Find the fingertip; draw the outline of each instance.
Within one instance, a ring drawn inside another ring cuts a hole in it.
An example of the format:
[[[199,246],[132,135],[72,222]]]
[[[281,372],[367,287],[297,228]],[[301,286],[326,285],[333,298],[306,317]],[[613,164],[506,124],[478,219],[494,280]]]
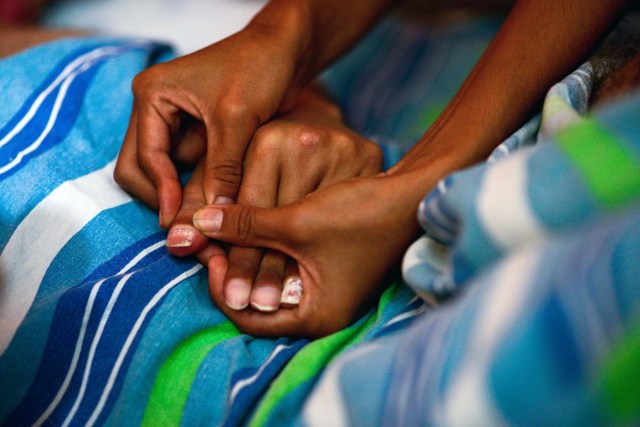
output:
[[[178,224],[170,227],[167,237],[166,245],[168,252],[175,256],[187,256],[201,251],[207,247],[209,240],[204,236],[193,226],[185,224]]]
[[[226,305],[230,308],[237,311],[245,309],[249,305],[252,286],[252,284],[244,279],[238,278],[234,278],[229,280],[225,287],[224,294]]]
[[[251,306],[259,311],[266,312],[272,312],[277,310],[280,305],[281,291],[280,287],[274,286],[265,285],[255,288],[251,296]]]
[[[174,220],[180,208],[182,199],[182,188],[179,182],[173,179],[167,179],[160,182],[158,186],[159,218],[159,223],[162,228],[168,228]]]

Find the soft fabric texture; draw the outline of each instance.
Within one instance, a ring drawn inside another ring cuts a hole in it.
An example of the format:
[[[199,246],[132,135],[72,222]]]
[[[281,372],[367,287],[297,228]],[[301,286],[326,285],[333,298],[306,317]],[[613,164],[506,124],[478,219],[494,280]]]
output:
[[[596,424],[634,421],[638,416],[640,298],[637,256],[640,244],[640,184],[639,95],[617,102],[592,116],[583,116],[595,66],[590,62],[552,90],[541,117],[546,136],[537,138],[540,119],[533,119],[495,151],[492,162],[449,176],[422,205],[419,217],[428,234],[407,252],[404,273],[416,292],[446,301],[438,308],[420,299],[400,281],[387,287],[375,308],[352,326],[320,340],[258,339],[242,334],[208,301],[206,272],[194,260],[169,257],[164,245],[165,233],[157,227],[157,215],[118,188],[112,179],[113,166],[128,120],[131,104],[130,83],[134,75],[149,65],[172,57],[168,48],[150,42],[93,38],[64,40],[44,45],[0,61],[0,89],[3,95],[0,123],[0,421],[4,425],[341,425]],[[390,164],[407,148],[456,89],[498,25],[495,20],[477,24],[482,36],[469,56],[470,36],[454,25],[438,32],[398,31],[389,20],[327,76],[325,82],[346,108],[346,116],[356,129],[380,141]],[[396,69],[407,73],[390,84],[416,88],[421,76],[443,92],[438,96],[406,89],[407,108],[390,92],[377,103],[385,76],[396,76]],[[376,56],[383,48],[398,55],[387,68],[376,66]],[[438,45],[460,46],[460,58]],[[428,68],[440,54],[445,68]]]

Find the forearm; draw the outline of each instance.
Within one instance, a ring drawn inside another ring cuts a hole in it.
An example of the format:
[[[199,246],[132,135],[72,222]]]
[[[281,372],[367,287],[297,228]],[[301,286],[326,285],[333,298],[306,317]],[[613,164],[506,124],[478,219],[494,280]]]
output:
[[[272,35],[290,45],[290,51],[298,70],[297,79],[302,86],[311,81],[320,71],[343,53],[356,42],[395,0],[354,0],[346,2],[341,0],[271,0],[250,23],[247,28]]]
[[[524,122],[543,98],[549,87],[582,61],[603,37],[616,20],[624,7],[626,1],[576,0],[558,2],[554,0],[522,0],[517,2],[499,32],[459,91],[440,117],[392,172],[424,176],[425,185],[433,185],[433,179],[483,160],[503,140]]]

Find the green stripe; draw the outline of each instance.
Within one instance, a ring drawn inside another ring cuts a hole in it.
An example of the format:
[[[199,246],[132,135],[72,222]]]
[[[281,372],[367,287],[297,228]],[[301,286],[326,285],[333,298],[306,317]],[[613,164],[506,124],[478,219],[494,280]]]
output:
[[[605,363],[602,374],[604,398],[610,414],[615,422],[623,425],[640,418],[640,328],[638,328],[621,343]]]
[[[156,378],[145,412],[142,426],[179,425],[186,402],[198,369],[209,352],[221,342],[240,335],[240,333],[231,322],[226,321],[218,325],[201,331],[193,335],[181,343],[169,356],[163,364]]]
[[[318,375],[328,364],[332,360],[346,348],[355,344],[362,340],[365,335],[378,320],[386,307],[395,296],[399,288],[395,284],[386,290],[381,297],[376,315],[371,315],[364,321],[331,335],[308,344],[295,355],[282,372],[272,383],[269,389],[261,401],[250,423],[250,427],[266,426],[272,412],[283,399],[297,388]]]
[[[587,119],[569,128],[558,135],[559,145],[585,178],[588,185],[600,204],[612,208],[627,203],[640,195],[640,161],[634,154],[629,147],[618,141],[612,133],[591,119]]]

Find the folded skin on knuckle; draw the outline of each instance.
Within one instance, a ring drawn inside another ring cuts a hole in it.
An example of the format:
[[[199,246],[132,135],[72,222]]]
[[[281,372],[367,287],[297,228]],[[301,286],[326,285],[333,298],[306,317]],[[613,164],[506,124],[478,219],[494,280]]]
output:
[[[207,167],[210,176],[219,181],[231,186],[239,187],[242,181],[243,169],[242,162],[229,157],[215,163]]]
[[[246,209],[240,209],[237,216],[235,226],[235,233],[237,237],[243,241],[247,241],[252,235],[254,222],[253,211]]]

